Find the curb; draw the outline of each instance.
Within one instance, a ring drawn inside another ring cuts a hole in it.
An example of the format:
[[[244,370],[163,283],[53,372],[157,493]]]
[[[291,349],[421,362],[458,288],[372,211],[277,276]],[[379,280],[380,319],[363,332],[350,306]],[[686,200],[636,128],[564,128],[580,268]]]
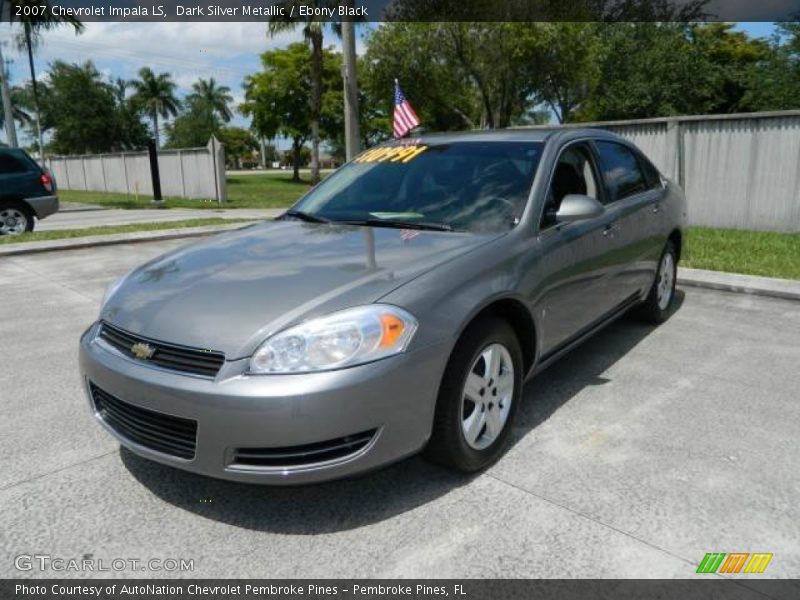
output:
[[[91,212],[109,210],[109,208],[101,207],[91,208],[62,208],[57,212],[62,213],[70,213]]]
[[[771,297],[800,301],[800,281],[755,276],[680,267],[678,271],[677,283],[686,286]]]
[[[120,234],[111,234],[37,242],[27,242],[0,246],[0,258],[4,256],[14,256],[39,253],[132,243],[139,243],[206,236],[216,233],[238,229],[253,224],[248,222],[239,222],[234,224],[212,225],[151,231],[132,232]]]
[[[58,213],[89,212],[103,210],[108,210],[108,207],[100,205],[96,205],[83,203],[67,202],[60,202]]]

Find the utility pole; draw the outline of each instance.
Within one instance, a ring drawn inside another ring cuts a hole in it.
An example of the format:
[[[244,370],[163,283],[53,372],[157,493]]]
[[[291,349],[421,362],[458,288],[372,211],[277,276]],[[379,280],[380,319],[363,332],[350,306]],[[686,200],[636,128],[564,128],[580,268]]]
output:
[[[3,43],[0,41],[0,91],[2,94],[2,101],[4,114],[6,139],[9,146],[14,147],[18,147],[18,143],[13,118],[13,112],[6,68],[7,66],[3,58],[2,49]]]
[[[344,86],[345,122],[346,160],[351,160],[357,155],[360,149],[358,91],[356,71],[355,28],[355,23],[351,20],[342,20],[342,30],[343,60],[342,71]],[[352,3],[347,1],[348,6]]]

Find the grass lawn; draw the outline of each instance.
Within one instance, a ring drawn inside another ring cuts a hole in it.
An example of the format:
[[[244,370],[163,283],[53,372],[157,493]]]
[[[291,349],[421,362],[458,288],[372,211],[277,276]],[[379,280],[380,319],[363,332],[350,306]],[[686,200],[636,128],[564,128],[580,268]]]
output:
[[[145,223],[111,226],[101,226],[85,228],[34,232],[16,235],[0,236],[0,245],[37,241],[43,241],[112,234],[146,231],[167,230],[172,229],[251,222],[251,219],[202,218],[156,223]]]
[[[275,171],[265,173],[227,176],[228,201],[224,206],[228,208],[275,208],[288,207],[310,188],[309,175],[301,173],[301,182],[292,182],[292,171]],[[105,192],[88,192],[69,190],[59,190],[58,194],[61,201],[96,204],[115,208],[132,209],[151,208],[151,197]],[[167,207],[196,208],[219,208],[218,204],[213,201],[194,200],[181,198],[165,197]]]
[[[685,241],[681,265],[686,267],[789,279],[800,279],[800,233],[755,232],[701,227],[690,227]]]

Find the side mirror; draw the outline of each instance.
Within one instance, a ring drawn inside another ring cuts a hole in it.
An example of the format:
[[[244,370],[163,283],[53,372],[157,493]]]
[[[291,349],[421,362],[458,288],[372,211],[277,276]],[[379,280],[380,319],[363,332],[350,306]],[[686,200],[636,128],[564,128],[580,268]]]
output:
[[[595,199],[585,195],[577,194],[568,194],[563,198],[558,211],[555,216],[557,223],[564,223],[594,218],[602,215],[605,210],[604,206]]]

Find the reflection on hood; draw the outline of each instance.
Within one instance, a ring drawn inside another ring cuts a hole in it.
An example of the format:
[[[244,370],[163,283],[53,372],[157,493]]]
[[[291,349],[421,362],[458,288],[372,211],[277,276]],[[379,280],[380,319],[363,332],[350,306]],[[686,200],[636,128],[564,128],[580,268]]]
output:
[[[373,302],[412,279],[502,234],[481,235],[451,232],[414,231],[414,236],[400,229],[308,224],[296,222],[269,222],[216,236],[172,252],[148,263],[131,273],[104,308],[101,318],[131,332],[166,342],[223,351],[228,359],[246,357],[269,335],[295,322],[351,306]]]

